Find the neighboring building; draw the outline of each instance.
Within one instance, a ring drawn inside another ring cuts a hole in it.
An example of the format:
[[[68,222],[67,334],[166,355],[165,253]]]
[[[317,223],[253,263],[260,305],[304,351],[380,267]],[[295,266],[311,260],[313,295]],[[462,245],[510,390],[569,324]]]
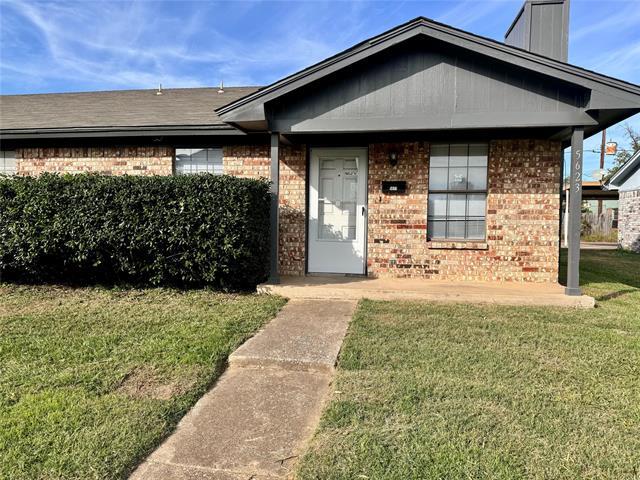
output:
[[[280,274],[337,273],[392,277],[417,277],[448,280],[483,280],[533,282],[558,282],[563,148],[573,146],[572,178],[581,178],[583,136],[590,136],[640,111],[640,86],[567,64],[568,2],[561,0],[527,0],[502,43],[422,18],[414,19],[266,87],[178,89],[7,96],[1,98],[0,136],[4,152],[4,170],[26,176],[46,172],[99,172],[109,174],[179,174],[205,171],[273,180],[272,281]],[[577,265],[579,242],[571,243],[567,294],[578,295]],[[580,180],[571,188],[579,209],[570,231],[579,233]]]
[[[618,237],[618,242],[620,247],[640,253],[640,151],[634,154],[608,181],[607,187],[612,190],[618,190],[619,196]]]
[[[582,197],[584,206],[591,212],[597,213],[600,209],[601,213],[610,210],[618,210],[618,192],[614,190],[610,190],[605,187],[602,182],[596,181],[582,181]],[[569,189],[569,185],[565,181],[565,194]]]

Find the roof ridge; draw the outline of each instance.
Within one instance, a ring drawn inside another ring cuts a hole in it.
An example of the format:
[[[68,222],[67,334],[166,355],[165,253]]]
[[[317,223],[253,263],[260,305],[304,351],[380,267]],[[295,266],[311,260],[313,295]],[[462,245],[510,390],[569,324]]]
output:
[[[142,88],[138,89],[123,89],[101,90],[80,91],[62,92],[21,93],[15,94],[0,94],[0,97],[37,96],[54,95],[84,95],[114,93],[143,92],[157,92],[157,88]],[[163,92],[169,91],[204,90],[218,90],[220,86],[205,86],[201,87],[178,87],[162,88]],[[224,85],[224,90],[241,89],[259,89],[264,87],[258,86],[247,85],[239,86],[228,86]]]

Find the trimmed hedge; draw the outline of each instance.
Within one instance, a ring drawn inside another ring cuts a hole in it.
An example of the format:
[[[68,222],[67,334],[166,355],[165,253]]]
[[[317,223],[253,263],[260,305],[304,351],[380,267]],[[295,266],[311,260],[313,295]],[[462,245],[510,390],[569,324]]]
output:
[[[253,180],[206,174],[191,176],[154,177],[122,176],[115,177],[91,174],[67,175],[44,174],[38,177],[0,177],[0,273],[4,280],[28,282],[96,283],[148,285],[205,286],[234,290],[253,289],[268,276],[269,233],[269,183],[265,180]]]

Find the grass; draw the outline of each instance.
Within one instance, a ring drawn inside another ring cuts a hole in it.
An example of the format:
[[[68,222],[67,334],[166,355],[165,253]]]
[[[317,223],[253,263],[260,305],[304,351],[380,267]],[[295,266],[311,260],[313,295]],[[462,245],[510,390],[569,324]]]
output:
[[[581,241],[586,242],[601,242],[618,243],[618,229],[613,229],[607,234],[600,232],[588,234],[583,234],[581,237]]]
[[[0,284],[0,479],[123,479],[174,427],[180,418],[219,376],[230,353],[276,313],[284,301],[276,297],[249,295],[226,295],[204,290],[186,292],[160,289],[128,290],[89,288],[29,287]]]
[[[581,270],[585,292],[598,298],[598,308],[590,310],[364,301],[359,305],[341,352],[333,395],[307,453],[300,462],[297,479],[519,479],[640,479],[640,255],[616,251],[583,251]]]

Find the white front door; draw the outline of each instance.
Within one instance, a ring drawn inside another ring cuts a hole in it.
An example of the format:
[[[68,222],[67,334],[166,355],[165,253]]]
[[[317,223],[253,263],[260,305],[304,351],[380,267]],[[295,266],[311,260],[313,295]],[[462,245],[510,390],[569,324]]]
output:
[[[366,262],[365,250],[366,246],[367,164],[367,148],[313,148],[310,157],[310,195],[308,272],[313,273],[337,273],[364,274]]]

